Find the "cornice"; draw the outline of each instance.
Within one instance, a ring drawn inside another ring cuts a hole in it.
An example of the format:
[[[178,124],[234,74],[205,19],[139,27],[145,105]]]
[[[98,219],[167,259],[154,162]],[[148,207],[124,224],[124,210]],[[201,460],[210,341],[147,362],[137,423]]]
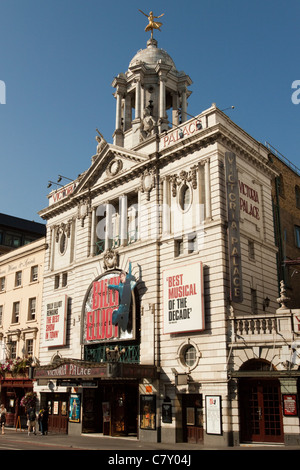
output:
[[[231,151],[235,152],[243,159],[269,176],[273,177],[277,175],[276,170],[268,165],[267,150],[264,146],[254,139],[228,119],[228,124],[219,122],[209,127],[207,127],[191,135],[179,140],[166,148],[160,148],[158,151],[148,155],[143,154],[134,150],[130,150],[110,144],[108,148],[96,158],[90,168],[83,174],[75,191],[64,199],[55,203],[39,212],[39,215],[44,219],[49,219],[57,215],[73,208],[77,207],[81,200],[87,197],[91,199],[137,177],[142,175],[146,168],[150,168],[157,165],[161,168],[172,162],[188,156],[192,153],[217,143]],[[99,170],[106,160],[111,160],[117,157],[129,160],[136,163],[134,167],[119,173],[95,186],[96,179],[99,175]],[[157,137],[160,138],[160,144],[162,144],[163,134]]]

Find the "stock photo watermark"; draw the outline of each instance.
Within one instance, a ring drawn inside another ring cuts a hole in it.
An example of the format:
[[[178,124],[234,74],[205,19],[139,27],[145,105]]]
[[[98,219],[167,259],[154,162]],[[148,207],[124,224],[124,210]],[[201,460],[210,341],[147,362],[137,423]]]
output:
[[[295,91],[293,92],[291,97],[292,103],[296,105],[300,103],[300,80],[294,80],[291,87],[293,89],[295,89]]]
[[[6,104],[6,85],[4,81],[0,80],[0,104]]]
[[[189,216],[166,204],[154,204],[149,207],[138,204],[133,204],[127,207],[127,200],[123,206],[118,209],[112,204],[100,204],[96,211],[97,222],[96,225],[96,233],[99,240],[115,240],[118,238],[125,239],[129,237],[131,243],[138,240],[143,241],[157,241],[162,234],[168,236],[171,232],[175,238],[179,238],[185,235],[192,239],[197,238],[197,246],[203,246],[204,240],[204,204],[195,204],[189,213]]]

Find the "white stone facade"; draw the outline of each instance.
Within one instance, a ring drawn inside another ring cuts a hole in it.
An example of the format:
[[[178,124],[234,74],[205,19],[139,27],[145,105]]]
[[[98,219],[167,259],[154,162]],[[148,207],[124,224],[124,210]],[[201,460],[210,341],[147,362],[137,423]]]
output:
[[[239,442],[240,419],[238,407],[237,379],[233,375],[251,358],[263,359],[283,370],[279,357],[285,340],[296,339],[291,329],[285,338],[257,331],[243,343],[243,331],[237,331],[245,317],[273,319],[277,307],[278,287],[271,193],[271,182],[276,172],[270,167],[267,149],[241,129],[214,105],[190,120],[186,111],[187,87],[192,82],[184,73],[179,74],[168,58],[163,64],[163,53],[156,64],[141,52],[130,65],[128,74],[120,74],[115,81],[117,109],[115,140],[113,145],[104,141],[86,172],[62,191],[49,193],[49,206],[39,213],[47,222],[47,251],[45,261],[44,279],[43,314],[41,322],[40,361],[44,367],[59,356],[64,360],[85,360],[84,327],[84,305],[86,294],[93,281],[113,269],[128,271],[130,262],[137,283],[138,301],[138,332],[136,344],[139,348],[139,364],[156,367],[160,374],[159,379],[139,378],[139,394],[156,396],[156,432],[139,428],[139,438],[149,440],[175,441],[189,438],[188,412],[197,409],[203,442],[227,445],[234,439]],[[203,267],[203,285],[196,283],[204,301],[204,327],[194,331],[184,327],[175,333],[165,333],[164,272],[188,266],[192,273],[200,261]],[[236,159],[240,237],[239,241],[243,301],[237,303],[231,302],[230,269],[229,263],[233,242],[229,237],[227,204],[229,196],[226,185],[225,152],[233,152]],[[66,330],[64,344],[46,342],[46,304],[65,294],[68,300],[63,326]],[[168,120],[155,119],[157,130],[142,134],[142,111],[146,108],[149,96],[153,98],[155,118],[165,117],[171,95],[173,117],[181,107],[183,120],[168,130]],[[206,403],[217,405],[218,400],[208,402],[210,398],[220,397],[221,409],[220,423],[211,423]],[[162,405],[172,404],[172,422],[162,416]],[[109,249],[118,256],[114,266],[104,263]],[[135,95],[136,117],[129,114],[128,107]],[[189,400],[199,396],[199,406],[189,406]],[[36,391],[47,392],[47,386],[37,383]],[[210,432],[210,427],[221,423],[221,431]],[[186,356],[188,351],[194,354],[189,363]],[[68,391],[63,387],[57,387],[56,392]],[[107,227],[103,231],[103,215]],[[158,88],[157,76],[162,77]],[[176,105],[174,95],[180,98]],[[108,348],[112,345],[102,341]]]

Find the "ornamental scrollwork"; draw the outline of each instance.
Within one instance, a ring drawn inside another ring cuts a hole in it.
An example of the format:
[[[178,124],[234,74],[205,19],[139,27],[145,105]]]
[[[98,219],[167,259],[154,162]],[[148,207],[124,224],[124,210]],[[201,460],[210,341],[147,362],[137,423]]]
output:
[[[182,170],[179,174],[180,175],[174,175],[170,176],[171,185],[172,193],[173,197],[175,197],[177,193],[177,187],[187,182],[191,183],[193,189],[197,189],[197,165],[195,165],[191,167],[189,171]]]

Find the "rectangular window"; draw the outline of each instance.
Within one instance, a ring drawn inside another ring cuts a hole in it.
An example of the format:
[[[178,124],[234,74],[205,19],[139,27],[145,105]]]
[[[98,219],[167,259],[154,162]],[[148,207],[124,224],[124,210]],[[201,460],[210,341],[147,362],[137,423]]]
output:
[[[5,289],[5,277],[1,277],[0,280],[0,291],[4,291]]]
[[[36,298],[30,298],[29,301],[29,307],[28,316],[28,320],[35,320],[36,316]]]
[[[129,195],[127,204],[128,204],[127,214],[128,214],[127,220],[128,240],[128,244],[134,243],[138,238],[138,197],[135,193],[134,195]]]
[[[19,235],[10,233],[6,233],[5,238],[5,245],[8,246],[15,248],[20,247],[22,243],[22,237]]]
[[[2,325],[3,319],[3,305],[0,305],[0,325]]]
[[[17,355],[17,341],[11,341],[10,344],[10,358],[12,359],[16,359]]]
[[[34,282],[38,280],[38,266],[33,266],[31,269],[31,282]]]
[[[14,302],[13,304],[13,308],[12,323],[17,323],[19,322],[20,308],[20,302]]]
[[[68,272],[67,274],[66,272],[62,274],[62,287],[66,287],[67,286],[68,278]]]
[[[188,235],[188,253],[193,253],[197,251],[198,250],[197,235],[194,233]]]
[[[297,184],[295,187],[296,206],[296,207],[300,209],[300,188]]]
[[[184,251],[183,247],[184,247],[183,243],[183,239],[176,239],[174,248],[175,254],[174,252],[175,257],[179,257],[179,256],[183,255]]]
[[[26,343],[26,352],[27,356],[33,356],[33,339],[27,339],[25,345]]]
[[[60,284],[60,275],[55,275],[54,285],[54,289],[58,289]]]
[[[22,284],[22,271],[18,271],[17,273],[16,271],[15,278],[15,287],[20,287]]]
[[[296,247],[299,248],[300,248],[300,226],[295,226],[295,239]]]
[[[254,260],[255,260],[255,255],[254,242],[252,240],[248,240],[248,253],[249,259]]]
[[[257,298],[257,293],[256,289],[251,289],[251,308],[252,314],[256,314],[258,313]]]

